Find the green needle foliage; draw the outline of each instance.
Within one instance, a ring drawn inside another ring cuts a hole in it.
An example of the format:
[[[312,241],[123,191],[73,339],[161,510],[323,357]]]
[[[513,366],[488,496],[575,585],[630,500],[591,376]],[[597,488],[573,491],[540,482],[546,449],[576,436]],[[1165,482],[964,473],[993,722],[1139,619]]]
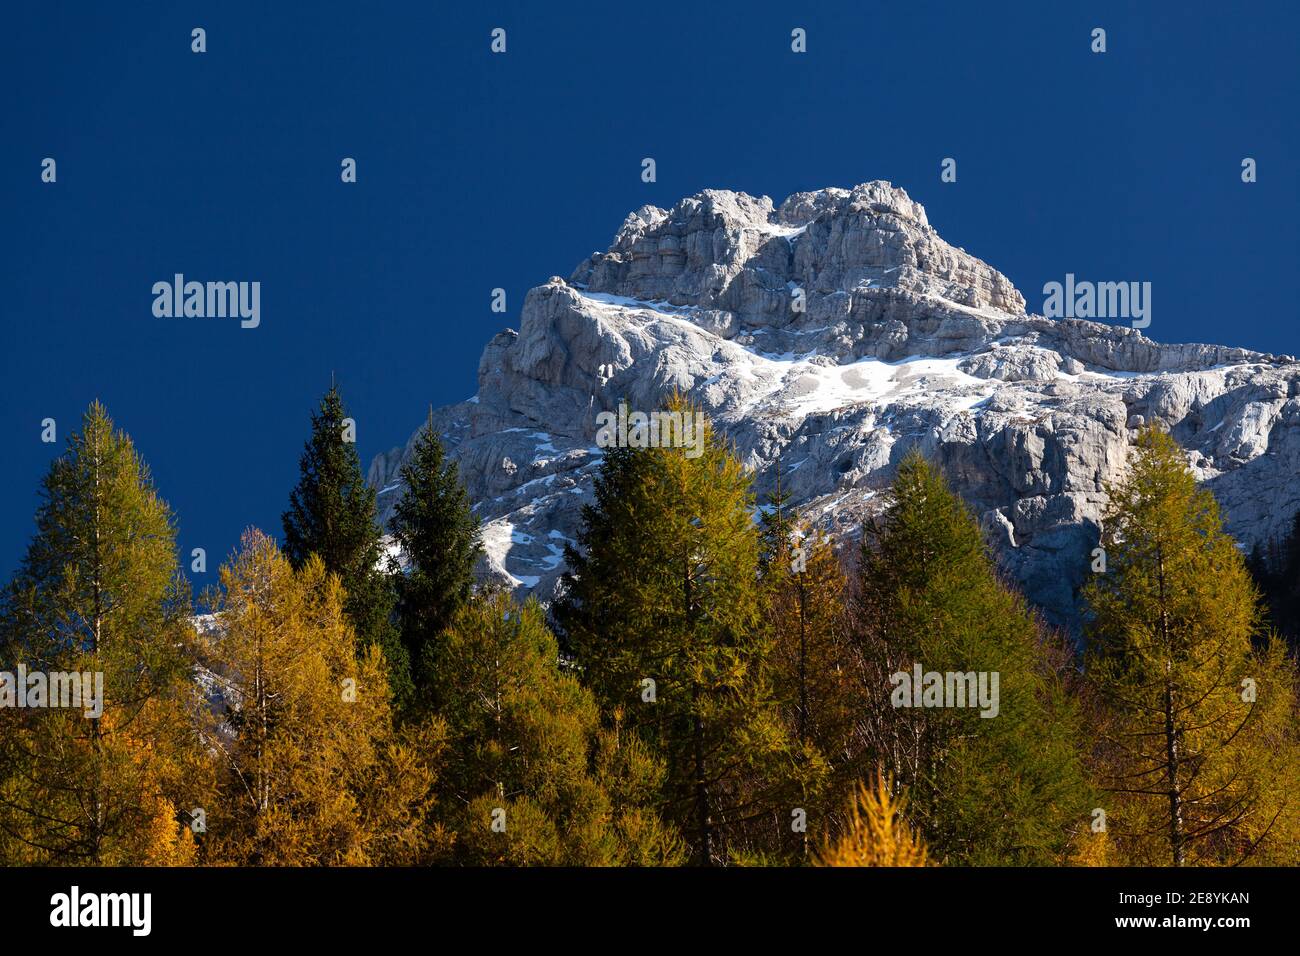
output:
[[[778,841],[770,823],[774,806],[786,822],[797,804],[773,791],[777,765],[788,759],[789,743],[766,671],[773,642],[763,619],[763,602],[758,581],[759,533],[753,522],[749,475],[707,429],[701,454],[691,458],[684,448],[611,449],[595,483],[595,504],[585,507],[579,550],[570,549],[566,596],[557,613],[588,683],[607,714],[616,711],[667,761],[663,814],[687,836],[695,864],[714,864]],[[668,409],[688,415],[699,411],[676,397]]]
[[[1067,696],[1065,678],[1053,665],[1054,653],[1022,599],[1002,584],[985,549],[978,523],[935,468],[914,451],[901,462],[882,521],[865,530],[860,573],[859,633],[872,703],[868,711],[870,744],[910,797],[911,817],[937,861],[959,864],[1052,864],[1064,857],[1070,833],[1093,805],[1082,762],[1084,744],[1077,707]],[[926,672],[995,672],[1000,676],[998,715],[986,719],[976,707],[893,707],[890,676],[897,672],[911,673],[918,662]]]
[[[458,833],[454,861],[471,865],[668,865],[681,857],[681,842],[649,807],[662,776],[662,768],[636,739],[620,738],[617,727],[603,731],[594,698],[574,677],[560,669],[558,645],[535,601],[520,607],[500,592],[462,606],[436,648],[433,672],[438,712],[450,728],[450,754],[441,786],[447,824]]]
[[[1254,544],[1248,562],[1248,567],[1256,585],[1262,593],[1271,624],[1288,643],[1293,654],[1300,649],[1300,512],[1296,512],[1285,533]]]
[[[283,514],[284,551],[295,570],[301,570],[313,554],[320,556],[327,572],[338,576],[345,591],[345,610],[362,648],[375,644],[383,650],[395,700],[401,707],[409,701],[412,691],[409,660],[393,619],[395,596],[392,580],[383,567],[382,531],[376,522],[375,491],[365,481],[355,443],[345,439],[345,412],[339,388],[333,384],[321,401],[318,411],[312,414],[312,430],[301,458],[299,482],[291,493],[289,509]]]
[[[470,507],[468,496],[459,478],[456,462],[447,460],[441,442],[433,429],[432,419],[418,437],[410,457],[399,473],[405,489],[389,525],[409,563],[406,573],[397,578],[398,616],[403,644],[410,659],[418,696],[426,703],[432,676],[429,671],[438,637],[450,623],[458,609],[469,599],[474,583],[474,567],[482,551],[479,524]]]

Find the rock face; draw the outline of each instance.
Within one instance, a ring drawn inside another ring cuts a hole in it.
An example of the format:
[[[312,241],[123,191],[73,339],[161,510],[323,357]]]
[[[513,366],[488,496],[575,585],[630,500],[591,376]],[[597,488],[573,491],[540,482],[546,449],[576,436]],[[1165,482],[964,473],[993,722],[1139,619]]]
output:
[[[1026,315],[1024,298],[1003,274],[937,236],[920,205],[886,182],[795,194],[774,209],[771,199],[711,189],[665,210],[647,205],[628,216],[610,248],[527,293],[518,332],[506,330],[489,341],[480,362],[478,395],[434,416],[484,524],[485,574],[544,600],[551,596],[600,459],[597,416],[626,400],[632,409],[652,413],[675,388],[697,400],[755,474],[759,498],[771,488],[777,459],[795,503],[837,534],[852,539],[908,448],[917,447],[937,461],[980,518],[1006,569],[1050,621],[1072,629],[1105,501],[1104,484],[1122,475],[1136,431],[1145,422],[1161,422],[1187,450],[1190,465],[1217,495],[1232,533],[1247,545],[1275,531],[1300,505],[1300,366],[1295,359],[1218,346],[1157,344],[1130,327]],[[369,468],[385,521],[401,490],[395,475],[410,445],[377,457]]]

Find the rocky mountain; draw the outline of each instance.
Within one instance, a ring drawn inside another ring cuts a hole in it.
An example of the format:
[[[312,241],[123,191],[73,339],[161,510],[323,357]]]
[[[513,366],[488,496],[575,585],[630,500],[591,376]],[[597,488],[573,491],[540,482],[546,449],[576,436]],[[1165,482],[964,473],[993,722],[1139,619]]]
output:
[[[885,181],[792,195],[777,207],[769,198],[709,189],[666,210],[647,205],[628,216],[607,251],[593,254],[566,279],[554,278],[527,293],[517,330],[499,332],[483,350],[474,398],[436,411],[435,421],[460,468],[484,525],[485,575],[545,599],[551,595],[602,456],[596,416],[626,400],[633,410],[655,411],[674,388],[697,399],[754,473],[760,497],[771,488],[777,459],[794,502],[838,535],[854,537],[903,454],[914,445],[936,460],[980,517],[1008,572],[1051,621],[1071,627],[1105,500],[1104,483],[1121,475],[1137,429],[1146,421],[1163,423],[1188,451],[1190,466],[1220,499],[1230,531],[1245,544],[1273,532],[1300,504],[1300,366],[1294,358],[1211,345],[1157,343],[1129,326],[1028,315],[1023,295],[996,269],[940,238],[920,205]],[[396,476],[408,446],[376,457],[369,471],[386,518],[400,491]]]

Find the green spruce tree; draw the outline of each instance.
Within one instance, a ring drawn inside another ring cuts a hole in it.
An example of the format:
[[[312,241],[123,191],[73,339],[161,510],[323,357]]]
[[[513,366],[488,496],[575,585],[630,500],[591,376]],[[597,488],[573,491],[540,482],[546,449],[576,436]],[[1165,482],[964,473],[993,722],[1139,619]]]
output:
[[[362,649],[374,644],[383,650],[394,698],[400,708],[410,701],[412,690],[409,659],[394,620],[395,588],[384,562],[381,530],[376,521],[376,494],[363,477],[360,460],[338,386],[333,383],[312,415],[312,430],[300,461],[300,479],[291,494],[289,509],[283,514],[284,551],[295,570],[301,570],[313,554],[320,556],[327,572],[337,575],[345,591],[345,609]]]
[[[474,515],[454,461],[447,460],[430,412],[429,424],[419,434],[409,459],[401,468],[400,477],[405,489],[389,525],[409,564],[405,573],[397,578],[398,618],[403,643],[410,662],[418,696],[427,699],[431,679],[430,670],[437,639],[450,623],[458,609],[469,599],[474,583],[474,566],[481,553],[479,522]]]

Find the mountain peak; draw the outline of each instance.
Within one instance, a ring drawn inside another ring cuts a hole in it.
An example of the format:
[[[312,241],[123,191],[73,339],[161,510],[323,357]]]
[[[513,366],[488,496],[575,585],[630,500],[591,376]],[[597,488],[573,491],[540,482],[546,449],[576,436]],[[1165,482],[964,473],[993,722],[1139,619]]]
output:
[[[1248,544],[1272,532],[1274,521],[1300,508],[1300,490],[1291,479],[1300,461],[1300,368],[1293,359],[1215,345],[1161,344],[1126,326],[1027,315],[1023,297],[1000,271],[938,237],[920,204],[886,181],[855,186],[796,193],[781,202],[726,190],[703,190],[666,210],[647,204],[628,216],[607,250],[527,293],[516,331],[501,332],[483,350],[476,397],[436,411],[435,421],[485,524],[485,576],[546,600],[563,569],[563,546],[574,541],[603,451],[596,445],[597,417],[626,401],[634,410],[654,411],[674,389],[698,402],[754,475],[760,500],[781,460],[783,486],[804,513],[844,540],[853,539],[908,449],[933,457],[982,522],[1004,566],[1051,622],[1075,627],[1078,594],[1097,543],[1108,483],[1122,476],[1138,428],[1159,422],[1187,449],[1190,468],[1218,494],[1231,533]],[[410,444],[375,459],[370,472],[385,518],[402,489],[396,475]]]
[[[628,217],[607,251],[594,254],[574,270],[569,282],[588,291],[731,313],[733,326],[784,327],[804,316],[816,325],[844,312],[856,300],[863,317],[882,290],[896,290],[908,297],[933,296],[967,307],[1014,315],[1024,314],[1024,298],[1007,278],[984,262],[946,243],[930,226],[924,209],[901,189],[881,180],[846,189],[832,188],[793,194],[776,208],[770,198],[723,190],[706,190],[678,202],[670,211],[646,205]],[[803,291],[802,312],[796,306],[796,290]]]

